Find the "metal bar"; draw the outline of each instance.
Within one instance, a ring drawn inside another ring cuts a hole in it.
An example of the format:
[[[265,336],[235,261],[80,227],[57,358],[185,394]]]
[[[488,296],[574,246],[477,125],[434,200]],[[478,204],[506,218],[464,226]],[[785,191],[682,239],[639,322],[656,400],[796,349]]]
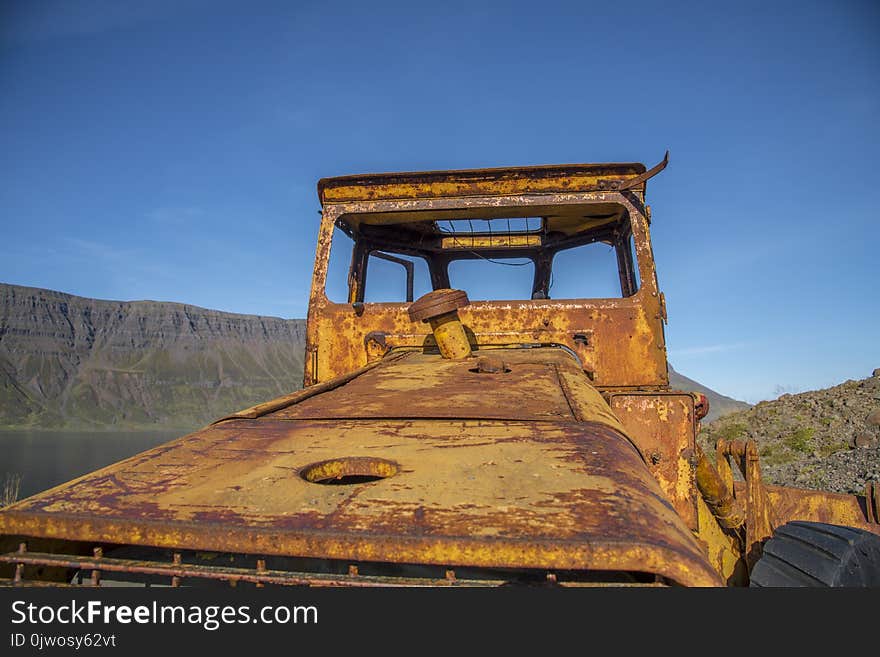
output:
[[[723,439],[719,439],[716,443],[716,467],[720,477],[725,487],[729,490],[734,491],[734,479],[732,469],[729,462],[727,454],[727,441]]]
[[[641,174],[623,181],[617,188],[619,190],[627,190],[645,182],[659,173],[666,168],[669,158],[669,151],[667,150],[662,161],[650,169]]]
[[[183,577],[228,581],[233,585],[243,582],[253,583],[259,586],[266,584],[290,586],[334,587],[431,587],[436,586],[459,587],[495,587],[507,584],[512,580],[498,579],[459,579],[453,569],[446,569],[443,578],[428,578],[361,575],[356,565],[350,565],[347,575],[269,570],[265,569],[265,560],[259,559],[255,569],[207,566],[179,562],[179,554],[175,552],[173,564],[167,563],[109,558],[91,558],[35,552],[24,554],[14,552],[0,555],[0,562],[19,562],[23,564],[73,568],[81,570],[96,569],[109,572],[169,576],[178,580]],[[641,583],[637,582],[579,581],[559,581],[555,573],[547,573],[546,581],[562,587],[629,586],[666,586],[661,582]],[[42,585],[37,581],[0,579],[0,585]]]
[[[701,449],[697,447],[698,459],[696,469],[696,483],[707,505],[721,526],[730,529],[736,529],[742,526],[745,520],[745,514],[738,500],[734,497],[732,488],[728,488],[715,468],[703,453]]]
[[[91,574],[91,585],[95,587],[100,587],[100,582],[101,572],[99,568],[93,568]],[[95,547],[93,551],[94,557],[94,561],[98,562],[102,561],[103,555],[103,549],[100,547]]]
[[[175,566],[179,566],[182,565],[182,555],[178,552],[173,553],[172,561]],[[180,586],[180,576],[172,576],[171,582],[171,586],[175,588]]]
[[[547,251],[543,251],[533,260],[534,264],[534,270],[531,299],[536,299],[549,298],[550,287],[550,283],[552,275],[552,260],[554,253]]]
[[[612,242],[615,238],[615,230],[607,227],[598,227],[584,233],[551,239],[542,237],[538,244],[525,243],[521,244],[505,245],[497,234],[485,234],[478,239],[486,244],[468,244],[468,239],[477,239],[449,233],[437,240],[420,242],[418,249],[413,248],[413,244],[395,234],[388,234],[377,231],[368,231],[364,228],[369,237],[371,247],[408,255],[427,257],[433,254],[448,253],[456,258],[481,257],[469,252],[477,250],[485,257],[533,257],[544,249],[563,250],[597,242]],[[443,240],[458,242],[457,246],[443,246]]]
[[[622,246],[623,242],[619,239],[615,241],[615,251],[617,259],[618,271],[621,292],[623,297],[630,297],[634,292],[632,288],[631,281],[632,280],[629,265],[626,260],[626,255]]]
[[[40,587],[56,589],[57,588],[75,588],[80,585],[68,583],[52,581],[34,580],[18,580],[7,578],[0,578],[0,588],[8,588],[13,587],[17,588],[22,587]]]
[[[24,563],[20,561],[15,561],[15,567],[14,580],[16,583],[22,581],[23,575]],[[19,544],[18,550],[18,554],[22,554],[26,553],[27,549],[27,544],[23,542]]]
[[[778,524],[769,498],[762,482],[757,444],[753,441],[727,441],[719,440],[716,446],[719,462],[730,457],[735,460],[745,480],[746,500],[745,511],[746,515],[745,524],[745,555],[750,571],[762,553],[763,542],[771,536]]]
[[[880,484],[875,484],[874,482],[868,481],[865,488],[865,496],[866,516],[869,523],[880,524]]]
[[[552,585],[564,588],[596,588],[600,587],[629,588],[644,588],[667,587],[668,583],[660,582],[605,582],[573,581],[561,581]],[[63,588],[75,588],[76,585],[64,583],[35,580],[27,580],[17,583],[7,578],[0,578],[0,588],[16,586]],[[444,583],[444,585],[454,587],[473,586],[459,580],[453,583]],[[234,587],[236,582],[230,579],[230,585]],[[346,584],[346,586],[356,586],[356,584]],[[536,582],[534,586],[542,586]],[[382,584],[381,586],[389,586],[389,584]]]
[[[388,261],[402,265],[406,271],[406,302],[413,302],[414,263],[411,261],[389,255],[380,251],[372,251],[369,255]]]
[[[167,564],[159,562],[106,558],[87,558],[70,555],[58,555],[47,553],[13,553],[0,555],[0,562],[51,566],[85,570],[167,576],[181,578],[185,577],[218,580],[230,580],[260,584],[273,584],[293,586],[399,586],[403,587],[422,586],[498,586],[505,584],[507,580],[456,580],[452,582],[444,578],[410,578],[357,575],[353,576],[268,570],[255,569],[206,566],[194,564]]]
[[[368,272],[368,265],[369,249],[366,243],[362,240],[358,240],[355,244],[352,254],[352,263],[349,275],[349,303],[363,302]]]

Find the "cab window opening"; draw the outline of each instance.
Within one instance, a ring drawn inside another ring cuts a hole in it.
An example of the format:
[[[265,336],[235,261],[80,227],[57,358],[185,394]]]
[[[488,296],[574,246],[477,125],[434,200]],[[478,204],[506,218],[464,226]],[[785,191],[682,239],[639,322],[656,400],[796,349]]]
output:
[[[635,295],[641,285],[629,216],[623,207],[615,204],[589,204],[573,207],[548,207],[544,216],[528,216],[524,208],[517,209],[523,216],[498,216],[505,208],[472,208],[465,211],[413,211],[402,213],[373,213],[339,218],[334,234],[325,290],[333,302],[408,303],[429,291],[443,287],[463,288],[473,300],[583,299],[624,298]]]

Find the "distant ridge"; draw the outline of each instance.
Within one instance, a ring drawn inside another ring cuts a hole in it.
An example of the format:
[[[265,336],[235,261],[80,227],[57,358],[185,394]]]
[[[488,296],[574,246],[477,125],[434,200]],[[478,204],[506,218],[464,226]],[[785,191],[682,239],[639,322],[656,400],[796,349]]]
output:
[[[0,283],[0,428],[84,428],[133,429],[158,427],[195,428],[230,412],[298,389],[302,382],[305,321],[221,312],[178,303],[146,301],[107,301],[84,298],[55,291]]]
[[[705,395],[709,402],[709,412],[703,422],[706,423],[733,412],[747,409],[752,406],[745,402],[737,400],[719,393],[677,372],[669,365],[670,386],[674,389],[679,389],[687,391],[699,392]]]

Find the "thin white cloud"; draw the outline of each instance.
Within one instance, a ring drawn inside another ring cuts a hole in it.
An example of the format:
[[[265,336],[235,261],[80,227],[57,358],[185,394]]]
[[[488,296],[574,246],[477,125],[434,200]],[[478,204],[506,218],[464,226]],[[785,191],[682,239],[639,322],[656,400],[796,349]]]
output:
[[[747,343],[727,343],[719,344],[689,347],[678,349],[673,349],[669,351],[669,355],[675,357],[683,357],[694,356],[732,351],[746,347]]]
[[[122,249],[99,242],[64,236],[63,240],[70,248],[64,250],[65,254],[80,262],[87,262],[94,266],[100,266],[111,275],[118,278],[131,275],[169,278],[168,266],[155,262],[155,258],[135,249]]]

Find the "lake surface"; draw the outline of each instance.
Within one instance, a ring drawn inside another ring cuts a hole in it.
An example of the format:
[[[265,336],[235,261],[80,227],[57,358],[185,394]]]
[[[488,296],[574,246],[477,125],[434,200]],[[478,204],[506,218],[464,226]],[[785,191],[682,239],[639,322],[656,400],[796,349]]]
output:
[[[156,430],[143,432],[69,431],[0,431],[0,488],[9,473],[21,475],[19,499],[29,496],[189,433],[185,430]]]

